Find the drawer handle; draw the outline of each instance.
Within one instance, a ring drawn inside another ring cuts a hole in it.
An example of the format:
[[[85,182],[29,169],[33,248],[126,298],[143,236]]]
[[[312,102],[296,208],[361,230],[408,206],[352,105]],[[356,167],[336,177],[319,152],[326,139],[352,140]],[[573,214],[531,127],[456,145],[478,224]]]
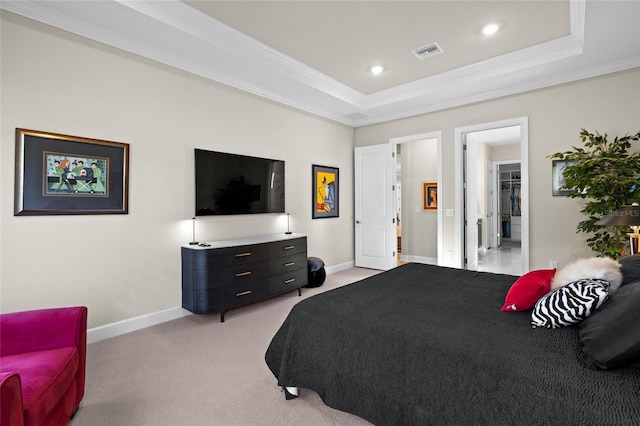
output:
[[[295,246],[293,245],[289,246],[285,246],[284,249],[285,250],[289,250],[295,248]]]
[[[246,252],[244,253],[239,253],[235,255],[236,258],[240,257],[244,257],[249,256],[253,253],[249,252]]]
[[[294,282],[295,280],[295,278],[291,278],[291,279],[286,280],[285,279],[284,284],[288,284]]]
[[[252,291],[245,291],[243,292],[238,293],[237,292],[236,297],[240,297],[246,295],[248,295],[252,293]]]
[[[251,275],[252,272],[250,271],[246,271],[248,272],[236,273],[235,276],[238,277],[239,277]]]
[[[295,262],[287,262],[289,263],[285,263],[283,266],[287,267],[295,265]]]

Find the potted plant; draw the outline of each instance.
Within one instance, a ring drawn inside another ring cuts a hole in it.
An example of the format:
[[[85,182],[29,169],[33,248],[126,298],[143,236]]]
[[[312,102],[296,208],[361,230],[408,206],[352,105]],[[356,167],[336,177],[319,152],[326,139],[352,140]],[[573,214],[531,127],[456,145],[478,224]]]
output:
[[[569,161],[564,170],[564,188],[572,191],[566,196],[585,200],[585,204],[581,211],[588,217],[577,225],[577,231],[590,234],[586,244],[600,256],[617,258],[627,250],[629,228],[617,226],[601,226],[595,225],[602,217],[619,208],[640,201],[640,149],[631,150],[633,142],[640,141],[640,130],[637,134],[617,137],[610,141],[607,134],[593,133],[581,128],[580,137],[585,147],[573,147],[572,151],[558,152],[548,157],[552,159]]]

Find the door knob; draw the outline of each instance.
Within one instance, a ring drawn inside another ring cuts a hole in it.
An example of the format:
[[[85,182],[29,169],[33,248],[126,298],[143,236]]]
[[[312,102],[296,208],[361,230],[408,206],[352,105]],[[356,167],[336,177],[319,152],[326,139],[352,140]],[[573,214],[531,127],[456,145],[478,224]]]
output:
[[[356,224],[360,224],[361,222],[358,220],[356,220]]]

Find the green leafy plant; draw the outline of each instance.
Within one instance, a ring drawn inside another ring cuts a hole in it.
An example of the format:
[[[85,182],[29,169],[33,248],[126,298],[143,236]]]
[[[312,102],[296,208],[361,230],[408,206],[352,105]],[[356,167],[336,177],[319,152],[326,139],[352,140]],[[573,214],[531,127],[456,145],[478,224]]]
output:
[[[548,158],[573,162],[564,168],[564,188],[574,191],[567,197],[584,199],[586,203],[581,211],[588,217],[577,225],[577,232],[590,234],[586,244],[600,256],[618,258],[628,248],[628,239],[626,235],[629,231],[629,227],[611,226],[599,226],[595,223],[604,216],[621,207],[640,201],[640,150],[631,151],[633,141],[640,141],[640,131],[633,135],[617,136],[610,142],[607,134],[593,133],[581,128],[580,136],[585,148],[573,146],[573,150],[553,154]]]

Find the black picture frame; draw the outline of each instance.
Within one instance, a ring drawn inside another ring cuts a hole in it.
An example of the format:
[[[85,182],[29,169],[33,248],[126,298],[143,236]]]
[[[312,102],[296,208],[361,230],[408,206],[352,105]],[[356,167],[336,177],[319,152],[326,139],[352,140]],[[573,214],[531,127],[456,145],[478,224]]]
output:
[[[339,217],[339,169],[335,167],[331,167],[318,165],[312,165],[312,219]]]
[[[15,188],[14,216],[31,215],[77,215],[100,214],[128,214],[128,186],[129,144],[47,132],[17,128],[16,133]]]

